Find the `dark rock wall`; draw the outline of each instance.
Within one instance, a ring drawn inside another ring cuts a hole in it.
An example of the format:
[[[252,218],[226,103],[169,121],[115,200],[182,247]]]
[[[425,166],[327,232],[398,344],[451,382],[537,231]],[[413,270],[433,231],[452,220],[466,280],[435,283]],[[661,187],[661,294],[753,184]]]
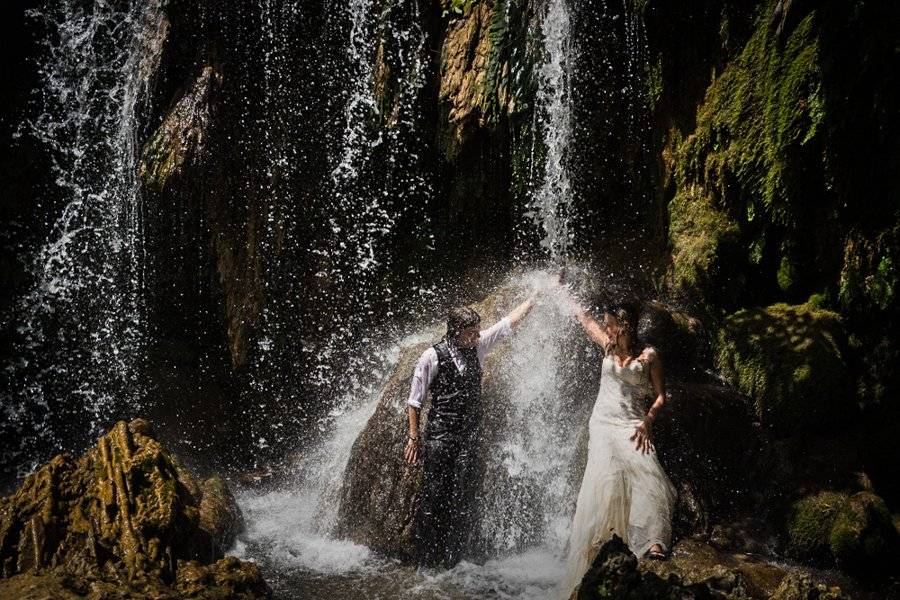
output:
[[[769,430],[788,435],[796,450],[796,432],[810,428],[840,436],[858,428],[871,431],[877,441],[900,425],[896,396],[898,377],[895,366],[898,314],[894,292],[897,280],[898,178],[897,109],[900,90],[897,50],[900,10],[881,2],[700,2],[687,5],[653,1],[633,3],[645,18],[649,55],[646,84],[651,103],[657,196],[667,230],[669,264],[664,286],[674,299],[694,307],[718,340],[715,350],[723,375],[746,395]],[[782,489],[860,491],[859,484],[847,484],[847,473],[855,469],[870,475],[876,491],[896,507],[898,479],[889,472],[897,453],[887,447],[835,469],[808,469],[801,479],[789,475]],[[800,470],[833,453],[830,443],[816,437],[803,454],[782,453],[783,464],[795,462]],[[758,412],[766,400],[783,395],[782,409],[793,411],[810,400],[799,421]],[[827,315],[838,329],[831,350],[819,357],[822,322],[816,315]],[[758,331],[733,337],[733,326],[751,314],[757,315]],[[733,349],[757,347],[736,370]],[[782,361],[785,352],[796,354],[800,362]],[[780,321],[762,315],[794,315]],[[857,453],[844,444],[839,453]],[[830,428],[818,418],[829,415]]]

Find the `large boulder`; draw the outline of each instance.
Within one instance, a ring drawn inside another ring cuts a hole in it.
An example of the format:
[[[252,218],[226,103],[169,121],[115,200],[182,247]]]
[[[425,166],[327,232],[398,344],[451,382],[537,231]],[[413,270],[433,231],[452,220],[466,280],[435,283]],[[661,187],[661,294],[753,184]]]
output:
[[[60,588],[59,597],[78,597],[88,592],[105,597],[105,590],[115,590],[130,598],[181,598],[185,597],[262,598],[270,594],[256,565],[223,556],[241,525],[241,515],[227,487],[218,477],[200,481],[184,469],[153,436],[148,423],[139,419],[130,424],[120,421],[94,447],[77,460],[61,454],[26,479],[11,496],[0,499],[0,596],[26,593],[31,590]]]
[[[680,492],[674,516],[673,531],[679,536],[699,531],[707,531],[715,521],[728,518],[749,507],[754,500],[761,475],[757,458],[764,439],[742,397],[734,390],[717,382],[667,380],[667,405],[654,426],[654,441],[666,473]],[[667,356],[661,355],[665,364]]]
[[[728,317],[718,335],[716,363],[723,376],[751,399],[757,416],[769,429],[777,433],[786,434],[802,430],[812,430],[844,420],[855,413],[852,379],[844,358],[846,338],[839,314],[807,304],[798,305],[776,304],[765,308],[743,309]]]

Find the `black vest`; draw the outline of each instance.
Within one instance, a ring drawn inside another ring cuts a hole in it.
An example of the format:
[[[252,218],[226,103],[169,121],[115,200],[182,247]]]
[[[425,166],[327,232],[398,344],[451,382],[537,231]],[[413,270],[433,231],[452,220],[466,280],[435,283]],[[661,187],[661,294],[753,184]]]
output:
[[[461,374],[450,354],[446,339],[434,346],[438,359],[438,373],[430,386],[431,398],[431,407],[428,414],[426,437],[435,440],[468,432],[473,432],[477,421],[481,395],[481,387],[482,369],[478,359],[476,348],[467,349],[457,348],[465,360],[467,366]]]

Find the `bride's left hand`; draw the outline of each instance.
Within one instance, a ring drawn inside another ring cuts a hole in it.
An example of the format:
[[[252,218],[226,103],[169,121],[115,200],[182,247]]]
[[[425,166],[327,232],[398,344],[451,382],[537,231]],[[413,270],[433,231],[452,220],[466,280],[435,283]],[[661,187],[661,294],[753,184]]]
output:
[[[640,451],[644,454],[651,452],[653,448],[651,441],[651,427],[649,422],[645,419],[636,427],[634,434],[629,439],[635,442],[636,445],[635,450]]]

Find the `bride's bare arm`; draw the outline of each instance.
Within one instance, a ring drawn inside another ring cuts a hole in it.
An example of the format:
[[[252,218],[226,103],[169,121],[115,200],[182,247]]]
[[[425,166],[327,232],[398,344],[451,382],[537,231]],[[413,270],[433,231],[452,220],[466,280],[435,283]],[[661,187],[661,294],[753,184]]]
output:
[[[646,453],[652,451],[651,434],[651,426],[656,417],[663,407],[666,401],[665,387],[661,360],[654,349],[648,347],[639,359],[644,360],[649,368],[651,384],[655,395],[655,399],[642,422],[636,427],[635,432],[630,439],[636,443],[636,450]]]
[[[605,350],[608,348],[611,340],[604,327],[599,323],[572,297],[568,295],[567,299],[575,311],[576,316],[590,339],[597,343]]]
[[[649,364],[651,384],[653,388],[655,397],[654,402],[648,411],[647,416],[652,422],[662,409],[666,401],[666,395],[662,363],[657,352],[651,348],[644,353]]]

